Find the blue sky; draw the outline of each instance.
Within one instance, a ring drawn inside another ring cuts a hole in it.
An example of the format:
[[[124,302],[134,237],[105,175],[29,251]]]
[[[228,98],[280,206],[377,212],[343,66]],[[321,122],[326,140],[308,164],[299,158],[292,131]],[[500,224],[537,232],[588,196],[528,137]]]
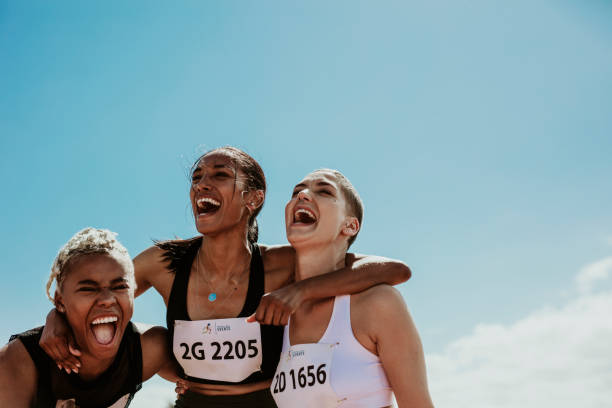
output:
[[[243,148],[260,162],[268,177],[269,189],[260,221],[262,243],[286,243],[282,214],[293,185],[314,168],[331,167],[343,171],[359,190],[366,205],[364,225],[353,250],[401,259],[413,268],[413,279],[399,287],[416,320],[427,355],[444,355],[455,342],[473,335],[479,324],[511,327],[541,309],[562,311],[575,299],[577,275],[612,255],[612,118],[612,5],[607,1],[459,2],[441,0],[429,2],[271,2],[72,2],[0,1],[0,171],[4,180],[0,216],[2,228],[0,265],[5,272],[0,307],[4,311],[0,331],[3,336],[41,324],[50,305],[43,290],[56,251],[76,230],[89,225],[114,229],[133,256],[151,244],[151,240],[195,235],[188,203],[188,168],[201,151],[227,144]],[[136,302],[135,320],[163,325],[165,310],[160,297],[151,290]],[[435,383],[442,374],[430,369],[430,382]],[[604,262],[598,276],[608,275],[611,267]],[[433,401],[444,402],[442,386]],[[597,287],[612,288],[602,277]]]

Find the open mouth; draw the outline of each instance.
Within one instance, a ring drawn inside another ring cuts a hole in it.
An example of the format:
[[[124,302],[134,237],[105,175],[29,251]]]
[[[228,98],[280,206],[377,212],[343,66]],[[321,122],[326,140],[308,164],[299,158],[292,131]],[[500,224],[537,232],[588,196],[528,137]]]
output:
[[[115,336],[117,329],[118,316],[103,316],[95,319],[90,325],[93,335],[97,342],[103,345],[107,345],[111,343]]]
[[[221,203],[214,199],[207,197],[203,198],[196,199],[196,203],[197,211],[198,215],[206,215],[215,213],[220,207]]]
[[[294,224],[304,224],[308,225],[313,224],[317,221],[315,214],[311,211],[307,209],[303,208],[298,208],[294,213]]]

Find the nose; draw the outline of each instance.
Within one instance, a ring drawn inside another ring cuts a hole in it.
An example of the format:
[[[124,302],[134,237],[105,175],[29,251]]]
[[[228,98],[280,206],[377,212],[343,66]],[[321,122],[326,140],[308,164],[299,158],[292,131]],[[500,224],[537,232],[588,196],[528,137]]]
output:
[[[307,189],[303,189],[299,191],[297,195],[297,199],[300,200],[310,201],[311,199],[309,192]]]
[[[110,288],[106,288],[101,290],[100,294],[98,296],[97,302],[99,305],[104,307],[108,307],[117,303],[117,300],[113,292]]]
[[[196,191],[206,191],[210,190],[210,186],[209,179],[206,174],[203,174],[197,181],[192,183],[192,188]]]

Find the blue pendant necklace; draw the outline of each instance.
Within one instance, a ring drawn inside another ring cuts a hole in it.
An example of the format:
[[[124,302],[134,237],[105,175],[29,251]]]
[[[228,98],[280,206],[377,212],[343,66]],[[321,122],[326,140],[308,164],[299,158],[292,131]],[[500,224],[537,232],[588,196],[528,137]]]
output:
[[[211,304],[217,300],[217,290],[213,286],[209,280],[203,277],[207,285],[211,290],[207,297],[208,300]],[[235,285],[231,286],[229,291],[225,295],[230,295],[224,298],[228,299],[238,288],[240,281]],[[196,261],[196,273],[198,282],[200,278],[199,269],[199,249],[198,251]],[[199,288],[197,292],[199,293]]]

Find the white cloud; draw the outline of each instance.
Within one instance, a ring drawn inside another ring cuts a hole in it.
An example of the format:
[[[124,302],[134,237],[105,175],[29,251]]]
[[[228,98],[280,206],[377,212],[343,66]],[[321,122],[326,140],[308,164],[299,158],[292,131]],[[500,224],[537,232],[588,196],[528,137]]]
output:
[[[607,279],[612,271],[612,257],[609,257],[592,263],[582,268],[576,278],[576,282],[581,293],[586,293],[591,291],[595,282]]]
[[[612,258],[608,258],[584,267],[575,280],[583,290],[580,296],[573,298],[560,308],[543,308],[510,325],[481,324],[476,327],[472,333],[449,344],[442,353],[426,355],[431,393],[437,407],[504,408],[508,407],[533,408],[553,407],[558,408],[598,408],[609,405],[612,400],[612,291],[591,293],[592,282],[608,277],[611,266]]]

